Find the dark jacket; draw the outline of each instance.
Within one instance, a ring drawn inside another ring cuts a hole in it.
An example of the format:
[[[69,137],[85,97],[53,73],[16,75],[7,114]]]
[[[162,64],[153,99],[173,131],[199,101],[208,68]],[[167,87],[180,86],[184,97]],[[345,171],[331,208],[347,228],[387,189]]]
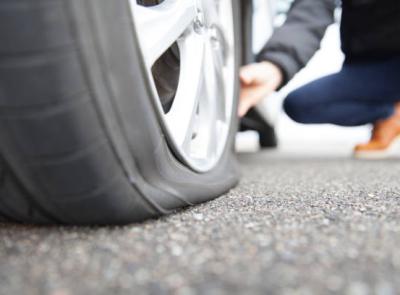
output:
[[[348,62],[359,60],[385,58],[396,55],[400,55],[400,0],[343,0],[342,8],[341,29],[342,49]],[[320,42],[327,28],[334,20],[335,0],[295,0],[288,14],[287,20],[282,27],[278,28],[258,56],[257,61],[267,60],[273,62],[281,68],[284,74],[284,83],[288,82],[300,69],[304,67],[320,46]]]

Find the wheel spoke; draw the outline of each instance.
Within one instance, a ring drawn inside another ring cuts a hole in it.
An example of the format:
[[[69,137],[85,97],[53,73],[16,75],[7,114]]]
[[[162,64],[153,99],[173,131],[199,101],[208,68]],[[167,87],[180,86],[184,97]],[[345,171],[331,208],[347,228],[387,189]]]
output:
[[[197,6],[195,0],[166,0],[157,6],[146,7],[136,4],[136,0],[130,0],[132,3],[133,13],[139,36],[143,54],[147,64],[150,68],[156,60],[178,39],[195,19],[197,14]]]
[[[206,82],[207,98],[209,100],[209,104],[216,107],[215,120],[220,120],[225,121],[226,117],[225,102],[225,93],[224,70],[224,59],[221,47],[216,49],[215,44],[210,43],[212,44],[208,44],[206,51],[205,56],[207,67],[204,68],[205,74],[207,78]]]
[[[199,133],[201,137],[198,142],[203,146],[203,152],[202,157],[211,159],[216,156],[216,148],[218,145],[218,138],[219,134],[218,130],[224,118],[221,116],[225,114],[224,108],[225,104],[224,89],[224,83],[221,76],[218,75],[222,72],[222,66],[221,69],[216,68],[223,65],[218,63],[217,64],[216,53],[211,42],[207,42],[205,45],[204,56],[204,64],[203,68],[204,82],[202,85],[202,99],[200,102],[200,111],[201,109],[200,119],[202,123],[200,127]]]
[[[216,101],[217,109],[217,118],[223,121],[227,120],[226,119],[226,103],[225,99],[226,93],[225,91],[226,87],[224,79],[224,57],[222,52],[220,51],[215,51],[213,56],[214,58],[214,64],[216,85],[218,85],[215,99],[218,101]]]
[[[196,113],[199,101],[203,95],[203,87],[201,87],[204,78],[202,71],[203,66],[204,46],[203,37],[196,34],[192,34],[178,43],[180,50],[181,63],[180,76],[181,78],[173,104],[170,110],[165,116],[168,124],[174,132],[174,135],[179,145],[183,146],[190,140],[193,133],[194,123],[196,117]]]

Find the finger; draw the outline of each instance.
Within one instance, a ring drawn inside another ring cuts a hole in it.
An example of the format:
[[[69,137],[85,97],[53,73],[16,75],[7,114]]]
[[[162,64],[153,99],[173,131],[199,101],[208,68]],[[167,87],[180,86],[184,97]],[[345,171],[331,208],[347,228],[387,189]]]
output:
[[[243,66],[240,71],[240,78],[241,82],[247,85],[251,84],[254,81],[255,77],[255,66],[253,65],[245,65],[247,66]]]
[[[246,101],[241,101],[239,104],[238,111],[238,115],[240,118],[244,117],[251,107],[251,105]]]
[[[268,87],[248,87],[242,89],[240,95],[238,114],[241,118],[242,117],[247,113],[250,108],[256,105],[265,98],[273,92],[273,90]]]
[[[242,118],[248,111],[252,106],[256,105],[259,100],[260,100],[259,97],[262,97],[258,91],[254,89],[250,90],[245,90],[241,92],[239,103],[238,114]]]

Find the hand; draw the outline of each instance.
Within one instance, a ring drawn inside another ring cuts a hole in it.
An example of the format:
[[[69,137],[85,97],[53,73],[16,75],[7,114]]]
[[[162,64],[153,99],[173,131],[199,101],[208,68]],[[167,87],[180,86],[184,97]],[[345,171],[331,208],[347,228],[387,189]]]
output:
[[[279,67],[270,62],[261,62],[248,65],[242,67],[240,71],[241,91],[238,111],[238,115],[242,117],[247,113],[250,108],[258,104],[263,99],[276,90],[283,83],[283,74]]]

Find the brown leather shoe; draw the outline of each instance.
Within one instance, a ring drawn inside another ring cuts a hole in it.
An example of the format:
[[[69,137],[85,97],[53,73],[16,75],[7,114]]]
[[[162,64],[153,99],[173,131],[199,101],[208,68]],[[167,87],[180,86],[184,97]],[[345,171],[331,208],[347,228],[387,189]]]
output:
[[[368,143],[364,144],[360,144],[355,147],[354,154],[356,158],[367,159],[383,159],[393,157],[400,157],[400,103],[397,103],[395,107],[395,112],[390,118],[376,122],[373,129],[371,139]]]

